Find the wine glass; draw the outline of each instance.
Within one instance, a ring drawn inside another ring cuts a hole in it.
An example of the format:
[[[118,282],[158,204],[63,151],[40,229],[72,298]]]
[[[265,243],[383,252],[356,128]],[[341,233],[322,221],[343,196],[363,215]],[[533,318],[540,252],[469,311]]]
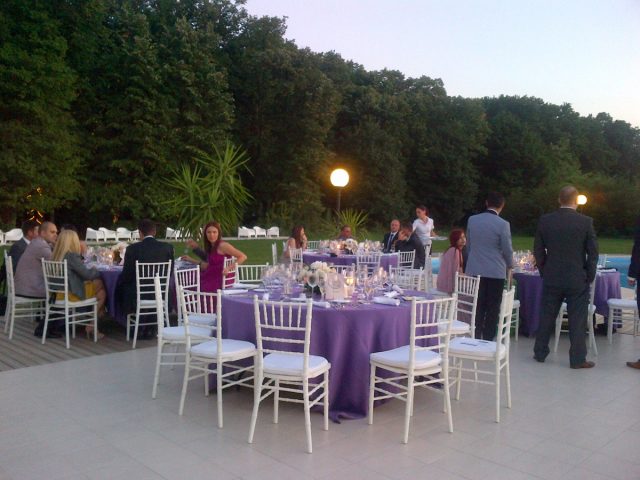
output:
[[[326,278],[324,274],[319,273],[317,277],[317,285],[320,291],[321,296],[321,300],[325,298],[325,296]]]
[[[307,283],[311,289],[313,295],[313,291],[318,284],[318,275],[316,272],[312,272],[308,277],[307,279]]]
[[[374,278],[373,277],[368,279],[364,282],[364,289],[365,297],[367,301],[367,303],[370,303],[372,299],[376,286],[376,282]]]

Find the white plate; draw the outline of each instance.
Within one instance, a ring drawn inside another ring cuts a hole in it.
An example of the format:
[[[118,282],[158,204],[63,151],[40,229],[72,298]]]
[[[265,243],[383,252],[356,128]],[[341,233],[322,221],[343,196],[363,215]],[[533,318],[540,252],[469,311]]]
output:
[[[349,299],[336,299],[334,300],[329,300],[330,303],[346,304],[351,303],[351,300]]]
[[[249,284],[237,283],[233,285],[232,288],[236,288],[253,290],[257,289],[257,285],[253,284]]]
[[[289,301],[294,302],[306,302],[307,300],[307,298],[305,297],[294,297],[289,299],[291,300]]]

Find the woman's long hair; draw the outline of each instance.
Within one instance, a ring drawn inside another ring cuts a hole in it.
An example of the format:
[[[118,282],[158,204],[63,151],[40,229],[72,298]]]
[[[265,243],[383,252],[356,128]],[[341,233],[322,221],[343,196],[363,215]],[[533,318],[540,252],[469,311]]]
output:
[[[464,234],[464,230],[462,229],[455,229],[450,232],[449,237],[450,247],[457,248],[457,244],[460,239]]]
[[[301,233],[304,228],[302,225],[297,225],[292,228],[291,238],[295,239],[296,248],[301,248],[302,246],[302,242]]]
[[[70,252],[80,254],[81,250],[80,241],[78,235],[75,231],[68,229],[63,229],[60,233],[56,241],[52,254],[52,260],[57,261],[62,261],[67,253]]]
[[[219,223],[214,221],[207,223],[203,228],[203,238],[205,250],[208,255],[212,250],[217,251],[219,245],[222,240],[222,232],[221,227]],[[206,232],[209,227],[215,227],[218,231],[219,235],[217,241],[213,244],[209,241],[206,235]]]

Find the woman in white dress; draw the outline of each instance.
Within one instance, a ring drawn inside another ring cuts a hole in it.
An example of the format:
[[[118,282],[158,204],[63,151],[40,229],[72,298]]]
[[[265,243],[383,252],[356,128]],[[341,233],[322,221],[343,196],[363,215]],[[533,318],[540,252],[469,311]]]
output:
[[[416,219],[413,223],[413,227],[414,231],[422,243],[426,250],[427,254],[430,254],[432,241],[430,237],[437,235],[434,228],[434,220],[428,216],[429,212],[427,207],[423,205],[418,205],[416,208]]]

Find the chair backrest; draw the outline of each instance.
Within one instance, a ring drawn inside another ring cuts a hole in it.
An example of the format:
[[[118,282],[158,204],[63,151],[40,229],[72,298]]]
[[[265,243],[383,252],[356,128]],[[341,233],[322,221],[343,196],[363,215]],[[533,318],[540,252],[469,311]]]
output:
[[[277,248],[277,244],[274,242],[271,247],[273,265],[276,265],[278,261],[278,255]]]
[[[303,251],[300,247],[299,249],[289,248],[289,256],[292,269],[297,270],[301,269],[303,264]]]
[[[305,303],[279,302],[260,299],[254,295],[254,308],[257,348],[259,353],[257,361],[261,364],[264,353],[279,353],[288,355],[303,353],[303,375],[308,374],[308,366],[312,320],[312,300],[308,299]]]
[[[433,278],[432,257],[426,254],[425,259],[424,273],[425,277],[425,290],[428,291],[434,287]]]
[[[263,273],[265,269],[269,267],[269,263],[262,265],[240,265],[236,266],[237,274],[236,278],[239,283],[253,283],[258,284],[262,282]]]
[[[370,252],[368,253],[358,253],[356,256],[356,262],[358,270],[362,264],[367,267],[368,276],[374,272],[377,271],[380,266],[380,262],[382,253],[380,252]]]
[[[597,265],[599,267],[604,268],[606,267],[608,255],[606,254],[601,254],[600,256],[599,254]]]
[[[501,344],[507,348],[507,356],[508,354],[508,349],[510,342],[510,333],[512,318],[512,313],[515,294],[515,287],[512,287],[508,290],[503,291],[496,341],[496,358],[499,358]]]
[[[192,343],[192,339],[212,339],[209,337],[202,337],[194,334],[191,329],[191,324],[189,320],[189,316],[195,313],[189,307],[189,305],[200,305],[200,313],[216,315],[216,323],[208,328],[210,328],[217,342],[217,347],[218,357],[223,353],[222,344],[222,303],[221,301],[222,293],[220,289],[216,293],[206,292],[198,292],[184,289],[177,286],[178,306],[182,311],[183,325],[185,333],[187,351],[189,351]]]
[[[410,346],[409,367],[412,371],[415,367],[415,352],[427,350],[439,353],[442,359],[442,364],[445,368],[448,363],[448,353],[451,327],[454,317],[456,299],[454,294],[453,296],[426,300],[418,300],[414,298],[411,303],[411,323],[409,348]]]
[[[222,289],[231,288],[236,281],[236,271],[230,272],[226,275],[223,275]],[[236,257],[225,257],[224,262],[223,269],[227,269],[236,261]]]
[[[122,227],[118,227],[116,230],[116,240],[119,241],[120,239],[131,240],[132,234],[132,232],[126,228]]]
[[[400,287],[415,290],[423,290],[424,271],[421,269],[394,267],[389,267],[389,278],[392,282]]]
[[[157,275],[160,279],[162,292],[164,298],[165,322],[167,318],[169,281],[171,270],[172,261],[153,263],[144,263],[136,260],[136,279],[137,301],[139,305],[142,300],[151,300],[155,298],[154,279]]]
[[[174,279],[176,287],[182,287],[184,290],[200,292],[200,268],[196,266],[196,267],[178,270],[179,269],[174,269]],[[196,304],[192,305],[188,305],[190,312],[196,313],[200,313],[200,304]],[[178,325],[182,324],[182,309],[178,307]]]
[[[456,273],[455,280],[455,288],[454,292],[457,296],[456,319],[470,324],[471,337],[475,336],[475,318],[480,280],[480,276],[472,276]]]
[[[42,264],[45,287],[47,299],[59,293],[64,295],[64,301],[65,305],[69,303],[67,260],[59,261],[53,261],[41,259]]]
[[[410,251],[404,251],[398,252],[399,254],[398,263],[398,267],[405,268],[413,268],[415,256],[415,250]]]
[[[6,270],[6,274],[7,294],[8,301],[12,301],[15,296],[14,272],[12,260],[12,257],[8,255],[8,253],[5,249],[4,254],[4,265]],[[5,312],[5,315],[9,314]]]
[[[314,241],[307,241],[307,249],[314,250],[315,250],[319,249],[320,243],[319,239]]]

